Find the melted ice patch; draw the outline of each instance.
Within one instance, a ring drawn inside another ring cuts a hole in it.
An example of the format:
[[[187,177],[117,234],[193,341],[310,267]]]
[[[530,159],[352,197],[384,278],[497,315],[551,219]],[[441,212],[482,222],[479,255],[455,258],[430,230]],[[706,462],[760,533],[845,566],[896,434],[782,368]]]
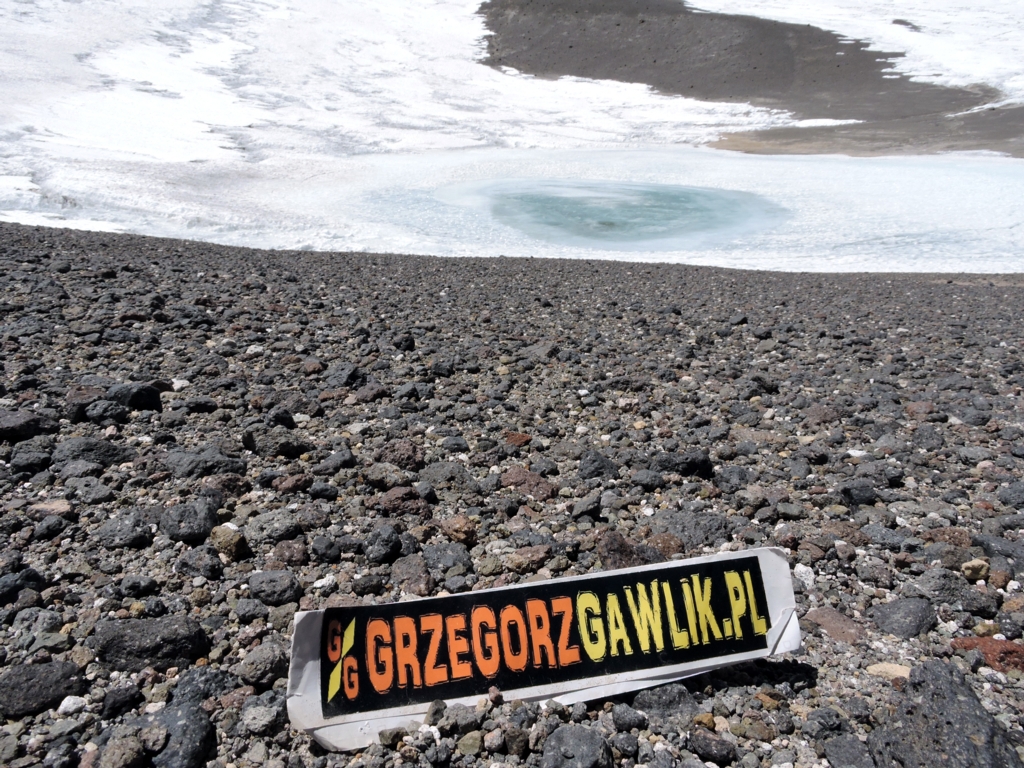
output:
[[[644,184],[594,180],[509,179],[459,185],[439,190],[438,199],[484,209],[497,221],[534,238],[560,245],[618,251],[675,251],[697,249],[724,242],[770,227],[784,218],[785,209],[755,194],[734,190],[663,184]]]

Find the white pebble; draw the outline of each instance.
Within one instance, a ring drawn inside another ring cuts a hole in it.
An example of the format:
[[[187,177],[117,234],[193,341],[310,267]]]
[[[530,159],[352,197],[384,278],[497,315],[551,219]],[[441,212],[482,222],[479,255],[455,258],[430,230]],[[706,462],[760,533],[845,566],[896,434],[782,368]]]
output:
[[[321,589],[332,586],[336,584],[336,580],[333,574],[328,574],[328,575],[314,582],[312,586],[316,589]]]
[[[815,575],[813,569],[803,564],[795,564],[793,571],[794,578],[803,586],[805,590],[809,590],[814,587]]]
[[[57,710],[57,714],[62,717],[66,717],[80,713],[86,708],[87,702],[85,698],[80,696],[67,696],[61,702]]]

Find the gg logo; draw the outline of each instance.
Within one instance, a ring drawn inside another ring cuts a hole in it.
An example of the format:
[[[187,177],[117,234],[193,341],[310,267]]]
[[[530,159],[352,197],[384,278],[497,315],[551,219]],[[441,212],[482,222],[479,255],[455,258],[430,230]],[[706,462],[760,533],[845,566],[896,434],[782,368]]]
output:
[[[330,675],[328,689],[328,701],[332,700],[343,686],[346,698],[353,701],[359,694],[358,664],[356,658],[348,655],[354,644],[356,620],[352,618],[342,634],[340,621],[335,620],[331,621],[328,627],[327,640],[327,656],[330,662],[336,664]]]

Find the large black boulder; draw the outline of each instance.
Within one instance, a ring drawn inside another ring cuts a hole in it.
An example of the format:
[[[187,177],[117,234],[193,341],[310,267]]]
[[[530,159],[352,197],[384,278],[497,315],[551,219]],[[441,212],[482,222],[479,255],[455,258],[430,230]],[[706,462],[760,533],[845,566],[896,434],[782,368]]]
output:
[[[20,664],[11,668],[0,677],[0,713],[4,718],[13,719],[36,714],[58,705],[66,696],[83,694],[89,685],[76,664],[68,662],[51,662],[31,665]]]
[[[171,666],[185,668],[208,653],[210,646],[209,640],[200,625],[189,617],[172,615],[157,618],[106,620],[97,622],[91,642],[101,660],[115,670],[137,672],[148,666],[161,670]]]
[[[932,768],[940,763],[945,768],[998,768],[1021,765],[1015,749],[1007,738],[1001,725],[986,711],[957,667],[937,660],[931,660],[913,669],[902,700],[886,725],[871,732],[868,737],[868,745],[877,766],[900,766],[904,768]]]
[[[44,415],[25,409],[16,410],[6,409],[0,409],[0,442],[16,443],[43,434],[56,432],[58,427],[56,421]]]

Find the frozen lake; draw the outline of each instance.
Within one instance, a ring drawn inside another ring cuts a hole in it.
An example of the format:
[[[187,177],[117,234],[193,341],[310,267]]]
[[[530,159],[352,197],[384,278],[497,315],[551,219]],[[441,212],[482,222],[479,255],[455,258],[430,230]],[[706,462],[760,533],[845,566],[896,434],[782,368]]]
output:
[[[286,2],[168,0],[123,2],[33,0],[0,4],[0,220],[172,236],[257,247],[384,251],[437,254],[621,258],[769,269],[1024,272],[1024,161],[978,154],[866,159],[834,156],[751,156],[699,147],[725,132],[822,123],[751,105],[714,103],[660,94],[641,84],[566,78],[548,80],[483,66],[484,29],[476,1]],[[774,0],[703,3],[701,7],[815,24],[908,53],[895,63],[901,72],[949,86],[982,82],[1000,89],[1007,104],[1024,101],[1024,14],[1018,2],[963,8],[949,0],[892,4],[863,0],[830,0],[811,7]],[[892,23],[895,16],[912,20],[918,29]]]

